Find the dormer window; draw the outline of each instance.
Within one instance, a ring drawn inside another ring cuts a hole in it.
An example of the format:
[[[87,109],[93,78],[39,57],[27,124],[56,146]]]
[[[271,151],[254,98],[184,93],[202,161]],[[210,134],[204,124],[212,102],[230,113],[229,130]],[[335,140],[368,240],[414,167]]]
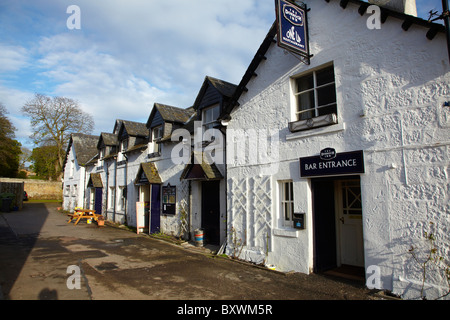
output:
[[[123,152],[125,152],[127,150],[128,146],[128,139],[123,139],[120,144],[120,148],[118,156],[118,160],[121,161],[125,159]]]
[[[102,148],[99,153],[98,164],[98,166],[103,166],[103,159],[105,156],[105,148]]]
[[[202,119],[202,123],[204,131],[205,131],[214,127],[216,123],[216,121],[219,116],[220,112],[220,108],[219,104],[214,105],[214,106],[207,108],[203,110]]]
[[[158,126],[152,129],[152,134],[153,152],[156,153],[160,153],[161,151],[161,144],[156,142],[163,138],[163,126],[161,125],[162,126]]]

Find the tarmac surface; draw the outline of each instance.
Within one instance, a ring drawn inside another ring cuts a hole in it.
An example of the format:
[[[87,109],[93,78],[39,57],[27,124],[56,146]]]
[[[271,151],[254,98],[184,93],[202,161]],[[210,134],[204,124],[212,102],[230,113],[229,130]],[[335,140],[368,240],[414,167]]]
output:
[[[67,223],[67,215],[58,211],[56,203],[25,203],[23,210],[0,214],[0,300],[184,300],[188,301],[199,300],[364,300],[374,300],[374,294],[364,287],[363,283],[315,274],[285,273],[277,272],[217,256],[206,248],[198,248],[187,242],[181,245],[172,243],[110,225],[102,227],[81,221],[76,225]]]

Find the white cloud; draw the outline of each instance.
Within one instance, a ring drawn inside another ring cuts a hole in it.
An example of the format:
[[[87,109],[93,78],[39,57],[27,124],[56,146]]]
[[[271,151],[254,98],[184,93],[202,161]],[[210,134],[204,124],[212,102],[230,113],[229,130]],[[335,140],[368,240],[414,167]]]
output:
[[[81,30],[67,30],[66,20],[69,16],[63,3],[41,0],[36,4],[18,0],[8,8],[15,13],[21,12],[16,19],[5,19],[13,44],[2,44],[8,49],[0,53],[0,70],[4,70],[3,81],[0,80],[0,99],[7,107],[12,106],[14,120],[23,133],[28,132],[19,108],[36,92],[72,98],[80,102],[83,109],[93,115],[96,126],[95,133],[112,130],[116,118],[145,122],[155,101],[188,108],[193,102],[206,75],[238,83],[274,19],[274,5],[272,0],[206,0],[124,1],[112,0],[94,1],[82,0],[73,2],[81,8]],[[19,70],[27,74],[26,84],[14,85],[8,79]]]
[[[19,70],[24,67],[28,64],[28,53],[26,49],[20,46],[5,45],[0,43],[0,74],[7,72],[13,72]]]

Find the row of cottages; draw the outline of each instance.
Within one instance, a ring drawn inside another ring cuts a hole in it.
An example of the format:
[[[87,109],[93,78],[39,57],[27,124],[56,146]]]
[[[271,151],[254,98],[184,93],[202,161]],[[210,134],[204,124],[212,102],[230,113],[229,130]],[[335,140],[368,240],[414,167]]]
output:
[[[107,220],[136,227],[137,231],[153,233],[162,232],[173,235],[189,238],[196,229],[203,229],[207,243],[218,245],[224,242],[226,235],[226,202],[225,155],[224,144],[216,143],[224,140],[224,126],[216,121],[236,89],[236,85],[211,77],[206,77],[193,106],[186,109],[155,103],[146,123],[121,120],[116,120],[112,133],[102,132],[98,137],[81,134],[73,134],[68,147],[64,176],[64,210],[73,211],[76,206],[93,209],[104,215]],[[208,148],[214,151],[211,159],[210,152],[204,153]]]
[[[369,287],[390,290],[407,298],[416,298],[422,294],[435,299],[449,290],[444,268],[450,257],[449,183],[448,179],[450,111],[447,102],[450,98],[450,71],[444,26],[415,17],[415,1],[392,0],[379,11],[380,28],[370,28],[368,22],[376,20],[376,11],[368,12],[369,3],[358,0],[306,1],[310,56],[306,59],[277,45],[277,24],[273,25],[237,86],[207,77],[192,108],[184,110],[155,103],[146,125],[128,127],[125,121],[117,121],[113,134],[103,134],[98,138],[97,153],[85,165],[84,178],[72,179],[85,195],[83,204],[95,208],[112,220],[143,228],[181,235],[202,227],[210,243],[220,244],[227,240],[226,253],[249,261],[274,265],[277,270],[316,273],[332,270],[363,277]],[[429,252],[429,245],[424,236],[433,233],[436,254],[444,258],[427,269],[425,283],[422,291],[423,270],[411,253],[421,261]],[[65,172],[66,202],[73,194],[70,173]],[[216,128],[211,134],[205,134],[209,128]],[[71,162],[71,149],[67,163]]]

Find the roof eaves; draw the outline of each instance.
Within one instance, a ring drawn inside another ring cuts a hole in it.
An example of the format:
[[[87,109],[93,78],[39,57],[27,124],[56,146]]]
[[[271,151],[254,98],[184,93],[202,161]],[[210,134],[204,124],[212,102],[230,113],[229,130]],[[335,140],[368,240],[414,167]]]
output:
[[[431,41],[437,33],[441,32],[445,33],[445,27],[444,25],[428,21],[421,18],[410,15],[400,12],[381,6],[379,6],[381,11],[381,23],[385,23],[388,17],[391,16],[404,21],[401,26],[404,31],[408,30],[412,24],[415,24],[429,29],[425,36]],[[366,12],[367,8],[372,4],[365,1],[359,0],[340,0],[340,6],[344,9],[346,9],[348,2],[359,6],[358,12],[362,17]],[[324,0],[328,3],[332,0]]]

